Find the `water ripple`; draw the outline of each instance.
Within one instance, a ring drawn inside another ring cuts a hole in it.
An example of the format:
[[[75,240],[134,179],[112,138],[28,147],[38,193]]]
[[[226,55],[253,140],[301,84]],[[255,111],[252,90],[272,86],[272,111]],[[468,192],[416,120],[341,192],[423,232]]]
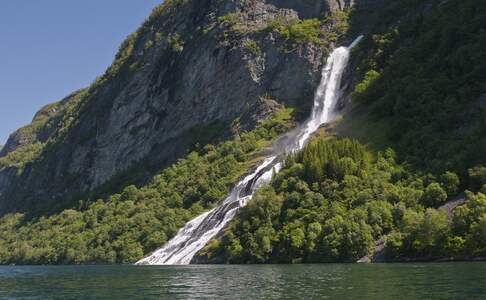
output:
[[[366,265],[342,264],[314,265],[192,266],[176,267],[94,266],[28,267],[0,267],[0,299],[484,299],[486,294],[486,263],[443,263],[439,264],[388,264]]]

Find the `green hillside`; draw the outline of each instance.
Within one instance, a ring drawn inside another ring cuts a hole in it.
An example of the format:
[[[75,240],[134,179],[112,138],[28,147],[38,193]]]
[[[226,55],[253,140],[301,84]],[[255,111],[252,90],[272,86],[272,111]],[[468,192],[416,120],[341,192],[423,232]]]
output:
[[[331,12],[327,7],[310,18],[299,18],[299,1],[277,9],[262,0],[240,1],[225,12],[224,1],[167,1],[156,9],[150,18],[122,45],[113,65],[92,86],[41,110],[31,124],[17,131],[11,138],[12,152],[6,144],[0,159],[0,191],[6,213],[0,217],[0,264],[47,264],[132,263],[165,244],[186,222],[216,206],[242,176],[257,165],[271,150],[272,143],[296,126],[309,111],[310,103],[325,57],[333,47],[347,44],[360,33],[365,37],[354,50],[343,82],[342,116],[316,136],[303,150],[286,158],[283,170],[272,179],[216,238],[199,253],[196,261],[211,263],[300,263],[355,262],[362,257],[390,261],[486,258],[486,1],[471,0],[425,0],[357,1],[357,7]],[[208,86],[198,86],[209,71],[214,77]],[[259,13],[263,6],[272,17],[270,21]],[[213,86],[225,80],[231,81],[219,90]],[[220,92],[220,103],[212,97],[215,90]],[[134,120],[122,120],[126,110]],[[189,122],[194,126],[187,130],[179,128]],[[278,90],[283,101],[272,96]],[[173,30],[161,35],[160,28]],[[104,173],[105,161],[111,170]],[[185,68],[191,74],[178,74]],[[201,17],[200,11],[211,12]]]

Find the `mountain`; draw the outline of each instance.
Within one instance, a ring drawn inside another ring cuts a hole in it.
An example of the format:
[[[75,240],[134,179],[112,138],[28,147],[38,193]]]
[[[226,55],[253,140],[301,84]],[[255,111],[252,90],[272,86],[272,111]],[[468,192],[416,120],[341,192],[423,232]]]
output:
[[[338,46],[347,44],[363,33],[363,40],[354,49],[342,81],[339,109],[342,116],[321,130],[302,152],[289,156],[282,170],[195,259],[200,262],[223,262],[238,263],[351,261],[380,254],[389,260],[450,257],[474,257],[484,255],[485,196],[486,172],[484,155],[486,148],[484,114],[486,59],[484,50],[486,15],[485,3],[474,1],[384,0],[199,0],[166,0],[121,46],[113,64],[94,84],[40,110],[31,123],[12,134],[0,153],[0,255],[0,263],[131,263],[165,244],[188,221],[216,206],[230,191],[233,185],[256,167],[279,143],[278,139],[308,117],[327,57]],[[453,200],[457,204],[447,211],[440,208]]]
[[[321,39],[324,34],[318,31],[320,24],[298,20],[329,15],[345,4],[340,2],[306,1],[302,2],[258,1],[167,1],[156,9],[144,24],[123,43],[112,66],[88,88],[42,110],[37,114],[32,123],[13,134],[0,155],[4,157],[0,174],[0,211],[27,211],[69,207],[82,196],[90,197],[93,191],[123,173],[130,172],[135,182],[141,182],[188,152],[196,143],[203,144],[218,138],[226,138],[239,131],[251,129],[261,120],[265,119],[278,105],[297,107],[304,111],[308,109],[318,80],[322,63],[337,37]],[[292,29],[280,35],[268,28],[282,25],[282,30]],[[134,167],[141,176],[134,176]]]
[[[342,119],[327,128],[327,133],[310,144],[301,152],[288,158],[283,170],[241,211],[221,235],[207,244],[194,261],[204,263],[307,263],[326,262],[448,260],[467,260],[485,256],[486,203],[485,142],[484,110],[486,57],[481,49],[485,43],[486,5],[475,1],[391,1],[370,15],[356,9],[349,21],[365,19],[370,32],[361,42],[352,58],[343,99],[344,113]],[[355,138],[359,140],[329,139],[329,133]]]

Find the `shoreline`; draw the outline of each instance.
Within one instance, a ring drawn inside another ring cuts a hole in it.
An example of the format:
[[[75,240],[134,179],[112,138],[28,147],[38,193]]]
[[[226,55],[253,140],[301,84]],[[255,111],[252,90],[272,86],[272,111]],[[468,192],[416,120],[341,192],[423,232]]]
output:
[[[478,262],[486,262],[486,257],[451,257],[447,258],[440,258],[436,259],[426,258],[406,258],[395,260],[381,260],[366,262],[338,262],[304,263],[296,263],[294,264],[290,263],[246,264],[200,264],[178,265],[146,265],[124,264],[105,264],[101,263],[97,264],[46,264],[42,265],[28,264],[14,264],[4,265],[0,264],[0,267],[72,267],[83,266],[87,267],[106,266],[115,266],[154,267],[179,267],[202,266],[250,266],[283,265],[281,266],[290,265],[320,265],[343,264],[347,264],[351,265],[354,264],[358,265],[379,264],[397,264],[430,263]]]

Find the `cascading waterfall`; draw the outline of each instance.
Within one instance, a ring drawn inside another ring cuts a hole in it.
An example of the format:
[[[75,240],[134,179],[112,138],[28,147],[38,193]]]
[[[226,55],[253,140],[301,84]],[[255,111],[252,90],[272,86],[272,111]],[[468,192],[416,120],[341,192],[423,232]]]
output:
[[[322,73],[322,78],[315,96],[311,117],[293,133],[289,135],[285,141],[285,146],[271,156],[265,159],[262,164],[257,167],[255,171],[247,176],[236,185],[229,196],[217,207],[210,211],[203,214],[189,222],[164,247],[136,263],[143,265],[185,265],[190,263],[194,256],[232,220],[239,208],[245,206],[259,188],[270,181],[273,174],[279,172],[283,164],[281,158],[287,154],[295,152],[303,148],[311,136],[320,126],[333,120],[335,116],[335,107],[341,96],[341,79],[348,62],[351,49],[362,39],[361,35],[348,47],[339,47],[332,52]]]

